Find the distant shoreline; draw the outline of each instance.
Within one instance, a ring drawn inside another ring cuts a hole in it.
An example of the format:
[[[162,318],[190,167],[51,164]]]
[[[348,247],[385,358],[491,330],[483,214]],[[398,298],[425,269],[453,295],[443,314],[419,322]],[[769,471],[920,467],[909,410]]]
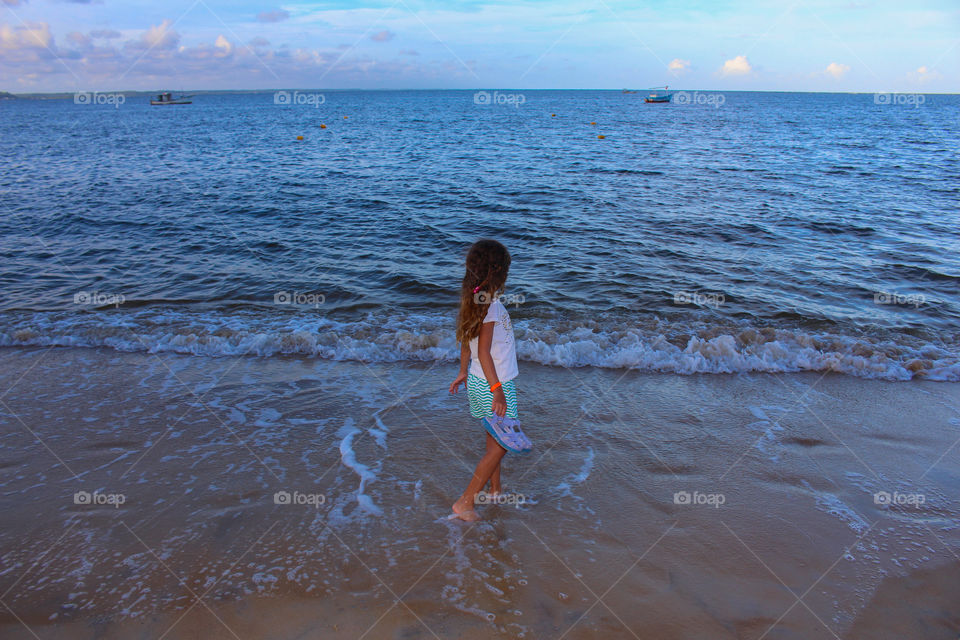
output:
[[[294,87],[268,89],[226,89],[216,90],[190,89],[183,92],[195,95],[221,95],[268,94],[280,91],[321,91],[333,93],[367,92],[372,93],[403,92],[472,92],[483,90],[537,92],[602,92],[621,93],[624,89],[527,89],[482,87],[461,89],[451,88],[416,89],[316,88]],[[679,88],[675,91],[735,94],[805,94],[828,95],[874,95],[878,93],[891,93],[954,96],[960,95],[960,92],[886,91],[836,91],[832,92],[814,91],[748,90],[699,89]],[[0,91],[0,101],[19,99],[45,100],[72,99],[76,93],[106,93],[121,94],[127,97],[146,97],[155,96],[161,90],[103,90],[51,92],[17,93]],[[647,90],[641,88],[631,90],[640,93]]]

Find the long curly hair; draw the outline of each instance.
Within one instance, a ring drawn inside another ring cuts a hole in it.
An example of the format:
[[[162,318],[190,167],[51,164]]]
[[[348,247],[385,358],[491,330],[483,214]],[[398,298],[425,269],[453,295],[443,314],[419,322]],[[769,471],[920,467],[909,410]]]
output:
[[[471,246],[466,256],[465,273],[461,287],[460,306],[457,318],[456,337],[459,344],[479,336],[481,326],[491,303],[489,296],[491,291],[496,296],[503,291],[512,259],[507,249],[500,242],[490,239],[480,239]]]

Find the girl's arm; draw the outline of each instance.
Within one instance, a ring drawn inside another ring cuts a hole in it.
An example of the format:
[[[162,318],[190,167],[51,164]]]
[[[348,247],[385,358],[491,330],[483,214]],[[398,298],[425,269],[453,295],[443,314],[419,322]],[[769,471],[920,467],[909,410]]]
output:
[[[465,341],[461,343],[460,364],[460,370],[458,375],[450,386],[449,391],[452,393],[457,393],[460,385],[465,383],[467,379],[470,359],[470,351],[469,342]]]
[[[499,381],[490,350],[492,344],[495,322],[486,322],[481,325],[478,343],[478,357],[486,379],[490,387],[497,385]],[[503,417],[506,411],[506,401],[502,386],[498,386],[493,392],[492,410],[497,415]]]

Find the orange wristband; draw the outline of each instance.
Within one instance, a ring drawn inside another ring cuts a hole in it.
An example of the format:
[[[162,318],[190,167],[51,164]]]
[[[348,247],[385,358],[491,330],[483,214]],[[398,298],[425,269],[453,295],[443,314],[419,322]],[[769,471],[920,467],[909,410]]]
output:
[[[502,383],[498,381],[494,386],[493,384],[490,388],[491,393],[492,392],[497,389],[497,388],[502,386]]]

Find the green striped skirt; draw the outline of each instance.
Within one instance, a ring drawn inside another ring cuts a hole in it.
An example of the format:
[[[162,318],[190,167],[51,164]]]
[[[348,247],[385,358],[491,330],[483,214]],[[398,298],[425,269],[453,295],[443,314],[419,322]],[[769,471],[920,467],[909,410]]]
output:
[[[492,407],[493,395],[486,380],[470,373],[466,383],[470,407],[471,416],[480,419],[493,414]],[[518,419],[517,407],[516,390],[513,379],[502,383],[502,388],[506,399],[507,407],[506,416]]]

